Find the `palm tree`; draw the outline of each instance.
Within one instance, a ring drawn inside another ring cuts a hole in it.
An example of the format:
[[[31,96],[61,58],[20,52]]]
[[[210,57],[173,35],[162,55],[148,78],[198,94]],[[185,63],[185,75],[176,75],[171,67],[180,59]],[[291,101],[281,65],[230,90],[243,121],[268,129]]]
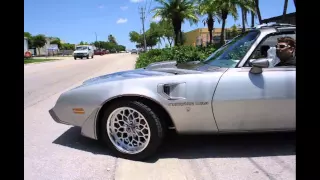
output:
[[[161,17],[161,19],[166,20],[170,20],[173,26],[175,35],[175,45],[181,44],[182,36],[181,28],[182,24],[185,20],[189,21],[191,25],[198,22],[198,20],[196,8],[195,4],[193,0],[154,0],[160,4],[160,6],[156,7],[150,11],[155,12],[155,13],[153,17]]]
[[[252,10],[251,12],[251,27],[253,28],[255,23],[254,20],[256,15],[255,14]]]
[[[259,6],[259,0],[254,0],[254,3],[257,16],[258,16],[259,24],[262,24],[262,19]]]
[[[232,15],[235,20],[238,18],[237,7],[241,7],[244,9],[254,11],[254,10],[251,3],[248,3],[248,0],[216,0],[215,2],[216,5],[219,9],[219,14],[221,14],[222,22],[222,27],[220,39],[220,45],[223,45],[225,36],[224,38],[225,25],[227,17],[229,14]]]
[[[247,20],[247,10],[245,8],[241,7],[242,22],[242,32],[245,32]]]
[[[108,41],[113,43],[116,44],[117,44],[115,37],[111,34],[109,35],[108,36]]]
[[[209,42],[211,45],[213,36],[212,34],[214,26],[215,19],[217,19],[220,24],[220,18],[217,12],[218,9],[216,5],[214,0],[199,0],[199,14],[202,15],[207,15],[206,19],[203,20],[204,25],[207,25],[208,27],[209,35],[210,39]]]
[[[253,0],[248,0],[242,3],[245,3],[245,5],[240,5],[242,16],[242,32],[245,32],[247,21],[247,15],[250,11],[251,13],[251,17],[252,15],[251,22],[251,27],[255,26],[254,25],[254,21],[255,9],[255,5]]]

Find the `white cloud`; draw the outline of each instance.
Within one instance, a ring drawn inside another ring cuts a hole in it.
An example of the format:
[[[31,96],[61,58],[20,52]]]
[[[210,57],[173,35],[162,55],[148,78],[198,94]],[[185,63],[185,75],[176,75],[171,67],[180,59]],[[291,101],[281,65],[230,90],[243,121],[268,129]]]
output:
[[[103,9],[104,7],[104,5],[99,5],[98,7],[99,9]]]
[[[128,6],[121,6],[120,9],[124,11],[128,9]]]
[[[129,0],[133,3],[138,3],[143,1],[145,0]]]
[[[116,23],[119,24],[128,22],[127,21],[127,19],[125,18],[122,18],[118,19]]]
[[[155,22],[159,22],[161,19],[161,17],[159,16],[156,17],[151,19],[151,21]]]

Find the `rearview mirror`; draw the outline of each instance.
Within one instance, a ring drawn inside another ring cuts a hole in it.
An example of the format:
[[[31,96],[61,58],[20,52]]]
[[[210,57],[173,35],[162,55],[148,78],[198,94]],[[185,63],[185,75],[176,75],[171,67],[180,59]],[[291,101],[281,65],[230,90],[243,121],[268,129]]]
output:
[[[250,69],[250,73],[257,74],[263,73],[262,72],[262,68],[268,68],[269,66],[269,59],[267,58],[260,58],[262,59],[257,59],[250,61],[249,61],[251,66],[253,67]]]

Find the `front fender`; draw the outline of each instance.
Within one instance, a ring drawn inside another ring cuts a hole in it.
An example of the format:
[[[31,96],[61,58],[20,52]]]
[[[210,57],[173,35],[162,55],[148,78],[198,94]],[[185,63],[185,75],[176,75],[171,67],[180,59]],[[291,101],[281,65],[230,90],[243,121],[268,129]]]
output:
[[[98,84],[76,88],[61,95],[55,107],[54,106],[54,111],[58,114],[59,118],[68,123],[72,125],[79,126],[82,128],[82,135],[86,136],[93,139],[97,139],[96,127],[96,123],[99,112],[102,106],[106,103],[115,98],[126,96],[141,96],[149,99],[160,104],[159,101],[160,95],[157,94],[157,86],[154,86],[154,88],[150,88],[150,83],[148,87],[142,85],[134,88],[130,82],[111,82],[113,83]],[[85,114],[76,114],[72,113],[72,108],[82,108],[85,110]]]

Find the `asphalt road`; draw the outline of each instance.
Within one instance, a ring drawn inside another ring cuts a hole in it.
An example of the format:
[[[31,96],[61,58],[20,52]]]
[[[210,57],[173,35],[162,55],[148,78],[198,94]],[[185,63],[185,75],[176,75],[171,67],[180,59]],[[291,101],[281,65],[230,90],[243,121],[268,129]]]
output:
[[[200,136],[179,136],[171,134],[159,151],[156,156],[147,162],[136,162],[113,157],[106,148],[96,141],[81,136],[79,128],[55,123],[47,112],[54,104],[60,94],[65,91],[78,85],[88,78],[116,71],[132,69],[137,56],[128,54],[114,54],[102,56],[96,56],[92,59],[75,61],[71,59],[46,63],[25,65],[24,104],[24,176],[26,180],[107,180],[111,179],[122,180],[167,180],[171,179],[178,180],[182,179],[191,180],[250,180],[279,179],[290,180],[295,179],[296,170],[295,139],[295,133],[255,134],[242,135]]]

